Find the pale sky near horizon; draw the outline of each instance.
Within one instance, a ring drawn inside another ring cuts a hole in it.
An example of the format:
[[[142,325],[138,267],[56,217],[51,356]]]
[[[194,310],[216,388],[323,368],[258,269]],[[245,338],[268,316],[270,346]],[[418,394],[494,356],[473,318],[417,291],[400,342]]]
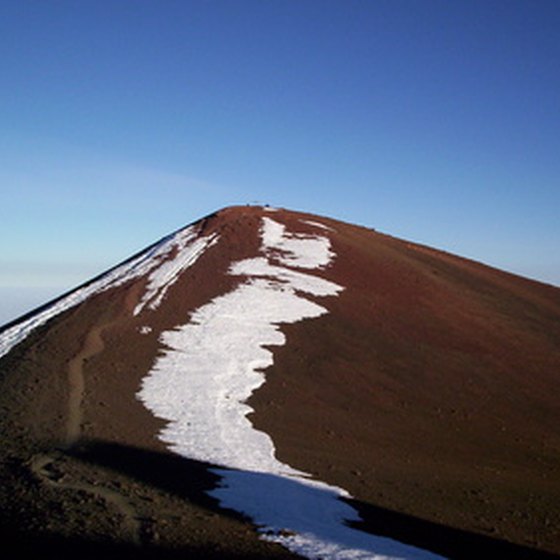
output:
[[[229,204],[264,203],[331,216],[465,256],[523,275],[560,286],[560,11],[560,1],[328,0],[151,1],[145,0],[0,0],[0,180],[2,199],[0,210],[0,324],[103,271],[179,227]]]

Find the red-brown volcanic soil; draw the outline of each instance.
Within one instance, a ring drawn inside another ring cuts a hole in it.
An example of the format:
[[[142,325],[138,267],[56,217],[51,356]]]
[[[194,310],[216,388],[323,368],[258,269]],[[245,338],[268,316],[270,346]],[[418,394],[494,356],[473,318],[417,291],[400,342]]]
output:
[[[273,435],[279,459],[349,490],[357,500],[373,506],[471,532],[553,552],[560,553],[560,416],[558,402],[560,386],[560,290],[503,273],[470,261],[360,228],[332,221],[331,239],[337,256],[326,276],[347,288],[343,293],[328,302],[329,316],[286,326],[287,344],[275,351],[275,364],[267,374],[267,382],[250,401],[256,409],[253,425]],[[304,230],[290,215],[279,215],[280,221],[293,222],[292,231]]]
[[[350,491],[364,520],[362,528],[422,545],[454,558],[473,558],[492,551],[509,558],[546,558],[560,554],[560,412],[556,401],[560,386],[560,289],[530,281],[457,257],[337,221],[281,210],[269,216],[287,225],[290,231],[319,233],[303,220],[320,221],[334,229],[328,233],[337,256],[331,266],[319,274],[346,287],[339,297],[317,299],[330,314],[282,327],[288,344],[272,348],[276,363],[266,371],[267,382],[251,399],[253,425],[271,434],[280,460]],[[187,322],[190,313],[213,298],[234,288],[239,280],[225,273],[231,262],[257,254],[262,208],[228,208],[197,223],[202,235],[218,231],[221,241],[181,276],[157,311],[131,315],[145,288],[142,278],[97,295],[39,328],[0,361],[0,436],[2,440],[0,516],[4,541],[12,545],[17,559],[26,551],[43,558],[74,554],[82,558],[294,558],[282,548],[259,540],[254,527],[239,515],[221,510],[204,492],[218,483],[207,465],[172,455],[155,436],[163,425],[134,397],[159,350],[158,334]],[[150,334],[139,334],[142,326],[152,327]]]

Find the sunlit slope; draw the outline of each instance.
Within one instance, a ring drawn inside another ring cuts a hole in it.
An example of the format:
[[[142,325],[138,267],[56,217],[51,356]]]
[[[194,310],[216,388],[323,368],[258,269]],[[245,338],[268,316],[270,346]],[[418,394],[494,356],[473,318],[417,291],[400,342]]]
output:
[[[455,256],[350,225],[326,221],[334,230],[330,235],[337,257],[328,278],[346,287],[339,297],[329,302],[329,314],[319,321],[285,327],[290,344],[275,352],[275,364],[264,386],[251,401],[257,410],[252,422],[273,435],[280,457],[345,488],[364,502],[527,544],[560,550],[558,507],[560,496],[560,427],[557,398],[560,387],[560,290],[515,276]]]
[[[290,478],[310,479],[320,501],[327,494],[353,497],[333,518],[350,520],[367,538],[358,545],[373,554],[367,535],[382,535],[406,547],[378,549],[398,557],[428,557],[431,552],[452,557],[470,557],[506,541],[527,547],[507,555],[522,558],[541,550],[559,553],[558,518],[560,448],[559,415],[555,401],[560,382],[560,290],[486,267],[477,263],[331,219],[282,210],[254,207],[227,208],[167,237],[115,269],[1,332],[2,433],[7,456],[24,470],[32,467],[36,496],[11,469],[3,470],[5,511],[29,537],[49,522],[48,535],[75,536],[76,530],[157,548],[172,543],[206,557],[210,546],[220,558],[235,554],[290,555],[284,548],[265,543],[222,505],[261,524],[264,536],[310,558],[341,546],[354,550],[351,538],[327,529],[322,538],[299,538],[310,524],[290,526],[289,508],[281,505],[281,522],[228,490],[243,482],[231,469],[289,478],[280,495],[300,489]],[[117,495],[102,493],[100,510],[116,509],[126,522],[104,524],[108,514],[85,505],[68,516],[48,514],[45,504],[58,502],[63,511],[78,488],[89,494],[116,472],[122,478]],[[235,439],[235,426],[203,419],[241,412],[241,421],[256,440]],[[181,382],[156,382],[158,394],[152,406],[142,388],[163,369]],[[468,551],[450,528],[461,529],[478,548]],[[153,472],[167,472],[170,460],[177,477],[164,483]],[[235,367],[242,377],[230,382],[219,376]],[[165,511],[183,521],[168,524]],[[258,382],[247,382],[245,375],[252,370]],[[150,497],[142,500],[134,483]],[[219,374],[209,386],[205,376]],[[164,486],[173,499],[158,493]],[[63,449],[56,458],[50,448]]]

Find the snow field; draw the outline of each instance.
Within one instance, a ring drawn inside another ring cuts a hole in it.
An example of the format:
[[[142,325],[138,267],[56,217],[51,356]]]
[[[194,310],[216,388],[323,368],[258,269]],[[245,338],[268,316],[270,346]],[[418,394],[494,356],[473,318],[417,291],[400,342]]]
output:
[[[440,557],[426,551],[383,537],[377,536],[348,527],[347,522],[360,520],[356,510],[338,498],[349,496],[344,490],[300,476],[280,476],[272,474],[221,469],[211,469],[217,474],[223,477],[221,486],[209,494],[220,500],[221,506],[241,512],[249,516],[258,527],[263,539],[280,544],[292,552],[312,560],[436,560]]]
[[[330,248],[330,240],[326,237],[291,233],[287,232],[284,225],[268,217],[264,217],[262,231],[263,248],[268,255],[273,257],[283,265],[309,269],[314,269],[326,267],[335,255]]]
[[[346,491],[311,479],[307,474],[277,460],[272,439],[265,433],[254,429],[247,417],[252,410],[245,402],[266,380],[262,371],[273,364],[273,354],[266,347],[284,345],[286,340],[278,325],[316,318],[327,313],[326,309],[305,296],[323,297],[336,295],[344,288],[317,276],[293,270],[286,266],[318,270],[328,265],[333,256],[328,237],[292,234],[280,223],[264,216],[261,231],[261,255],[231,264],[229,273],[246,278],[236,289],[209,302],[195,311],[187,324],[161,334],[161,341],[166,348],[156,360],[137,395],[148,409],[168,423],[159,436],[174,451],[188,458],[220,465],[214,471],[222,477],[221,485],[210,493],[219,500],[221,505],[248,515],[260,529],[264,538],[279,543],[294,552],[312,559],[377,559],[386,558],[431,559],[437,557],[421,550],[350,528],[345,522],[359,519],[356,511],[338,498],[349,496]]]

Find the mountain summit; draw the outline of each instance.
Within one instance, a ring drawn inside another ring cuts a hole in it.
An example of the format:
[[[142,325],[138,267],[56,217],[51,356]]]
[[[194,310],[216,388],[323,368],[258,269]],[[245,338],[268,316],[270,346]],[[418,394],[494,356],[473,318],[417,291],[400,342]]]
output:
[[[0,330],[0,427],[5,457],[0,464],[1,531],[18,556],[26,552],[57,555],[75,552],[79,557],[158,558],[471,558],[493,553],[510,558],[553,558],[560,554],[560,414],[556,399],[560,389],[560,290],[430,248],[331,219],[279,209],[248,206],[226,208],[168,236],[109,271]]]

